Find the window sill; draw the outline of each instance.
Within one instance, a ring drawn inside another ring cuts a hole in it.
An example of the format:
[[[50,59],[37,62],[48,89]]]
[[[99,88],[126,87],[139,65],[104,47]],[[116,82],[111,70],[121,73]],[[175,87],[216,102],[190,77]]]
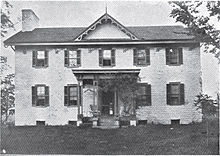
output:
[[[141,67],[145,67],[150,66],[150,64],[146,64],[144,65],[135,65],[133,66]]]
[[[32,104],[32,107],[37,108],[45,108],[50,106],[33,106]]]
[[[183,106],[185,104],[174,105],[166,104],[169,106]]]
[[[74,66],[76,67],[68,66],[64,66],[67,68],[78,68],[82,66]]]
[[[71,106],[66,106],[64,107],[71,108],[75,108],[79,106],[77,105],[69,105]]]
[[[112,68],[116,66],[100,66],[98,67],[105,68]]]
[[[33,68],[38,69],[42,69],[43,68],[44,69],[49,67],[47,66],[32,66]]]
[[[169,66],[180,66],[184,64],[182,64],[166,64]]]

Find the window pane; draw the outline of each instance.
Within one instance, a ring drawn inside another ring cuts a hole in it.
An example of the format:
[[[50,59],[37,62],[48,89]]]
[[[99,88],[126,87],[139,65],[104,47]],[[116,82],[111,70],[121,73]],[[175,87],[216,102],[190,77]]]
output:
[[[171,95],[170,100],[171,105],[179,105],[179,98],[174,96],[172,96]]]
[[[39,99],[38,97],[37,102],[37,106],[44,106],[45,104],[45,100],[43,99]]]
[[[42,67],[46,64],[43,62],[45,62],[44,59],[37,59],[37,66]]]
[[[37,51],[37,59],[45,59],[45,51]]]
[[[139,50],[138,53],[138,58],[145,58],[146,56],[145,50]]]
[[[176,50],[172,50],[172,52],[170,52],[170,63],[173,64],[177,64],[178,62],[178,52]]]
[[[139,86],[138,93],[140,95],[145,95],[146,93],[146,86]]]
[[[69,88],[70,96],[77,96],[77,87],[71,87]]]
[[[169,93],[174,94],[179,94],[179,85],[177,84],[173,85],[175,84],[172,84],[170,90],[171,88],[171,92]]]
[[[77,52],[75,51],[69,51],[69,58],[77,58]]]
[[[146,54],[145,50],[139,50],[137,54],[137,62],[139,65],[143,65],[146,64]]]
[[[104,50],[103,53],[103,59],[106,59],[111,60],[111,50]]]
[[[45,94],[45,87],[43,86],[38,86],[37,89],[37,95],[40,96],[44,96]]]
[[[72,100],[76,100],[77,102],[77,97],[75,96],[71,96],[70,98],[70,102]]]
[[[111,66],[111,60],[103,60],[103,66]]]
[[[77,66],[77,59],[69,59],[69,66],[73,66],[71,67],[76,66]]]
[[[69,103],[69,105],[77,105],[77,100],[70,100]]]

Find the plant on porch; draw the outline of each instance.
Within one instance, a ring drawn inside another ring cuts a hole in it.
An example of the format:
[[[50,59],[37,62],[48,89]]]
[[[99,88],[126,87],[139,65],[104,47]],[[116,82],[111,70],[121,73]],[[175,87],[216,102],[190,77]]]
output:
[[[118,94],[119,99],[122,101],[123,105],[123,111],[121,115],[125,117],[129,117],[129,121],[131,117],[134,118],[135,116],[136,103],[135,101],[136,97],[136,93],[138,89],[138,82],[140,79],[141,78],[137,75],[133,74],[106,74],[107,79],[101,79],[99,83],[99,88],[103,91],[105,92],[110,91],[116,91]]]

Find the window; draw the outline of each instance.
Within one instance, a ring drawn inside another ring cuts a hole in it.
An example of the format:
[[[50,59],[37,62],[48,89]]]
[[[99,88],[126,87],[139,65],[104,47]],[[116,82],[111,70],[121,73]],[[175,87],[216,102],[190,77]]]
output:
[[[115,49],[111,49],[113,50],[99,50],[99,65],[102,66],[115,66]]]
[[[93,79],[83,79],[83,86],[89,85],[93,85]]]
[[[150,50],[148,49],[135,49],[133,50],[134,60],[134,65],[150,65]]]
[[[33,67],[48,67],[48,51],[33,51]]]
[[[171,120],[171,125],[179,125],[180,123],[180,119],[174,119],[176,120]]]
[[[45,125],[45,121],[36,121],[36,125],[39,126],[44,126]]]
[[[65,57],[65,66],[68,67],[77,67],[81,66],[81,50],[65,50],[65,55],[64,53]]]
[[[177,82],[175,83],[174,81],[173,83],[167,84],[167,104],[170,105],[183,105],[184,103],[184,84],[182,84]]]
[[[35,106],[49,106],[49,87],[45,85],[34,85],[36,86],[32,86],[32,105]]]
[[[166,48],[166,64],[169,65],[178,65],[183,64],[183,57],[182,48]]]
[[[78,99],[78,92],[77,85],[67,85],[69,86],[65,86],[64,89],[64,105],[67,106],[76,106],[78,102],[77,103]]]
[[[137,95],[137,101],[136,99],[137,106],[150,106],[151,104],[151,85],[147,84],[140,84],[138,88]]]

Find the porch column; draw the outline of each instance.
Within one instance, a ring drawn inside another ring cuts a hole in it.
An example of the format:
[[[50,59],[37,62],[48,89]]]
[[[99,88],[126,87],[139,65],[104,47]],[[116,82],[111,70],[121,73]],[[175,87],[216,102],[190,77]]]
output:
[[[77,92],[78,90],[77,96],[78,94],[77,98],[78,98],[77,102],[78,100],[77,106],[78,104],[78,114],[82,114],[83,111],[82,108],[83,110],[82,106],[83,108],[82,101],[83,103],[82,96],[82,80],[78,80],[78,87]]]
[[[118,103],[117,98],[117,90],[115,90],[114,93],[114,115],[118,115],[118,104],[117,101]]]

